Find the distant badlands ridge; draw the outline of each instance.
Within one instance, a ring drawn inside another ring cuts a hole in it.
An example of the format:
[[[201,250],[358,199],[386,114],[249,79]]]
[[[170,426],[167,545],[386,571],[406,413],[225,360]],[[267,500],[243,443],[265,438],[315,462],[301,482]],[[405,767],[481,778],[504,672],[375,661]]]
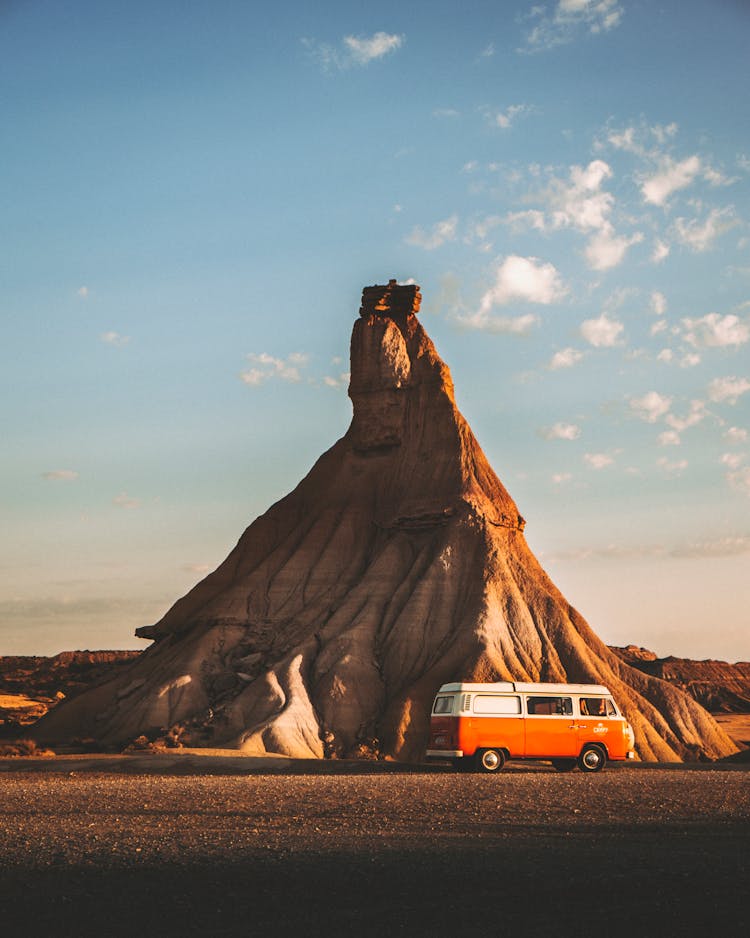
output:
[[[139,651],[84,651],[65,651],[54,656],[0,656],[0,733],[7,737],[15,735],[21,728],[30,726],[64,699],[71,699],[86,690],[113,678],[143,653]],[[676,686],[690,694],[698,703],[714,714],[750,714],[750,662],[729,663],[716,660],[693,660],[670,656],[661,658],[651,651],[635,645],[623,647],[610,646],[611,650],[633,667]]]
[[[55,748],[74,737],[90,739],[107,751],[140,737],[163,738],[190,748],[230,748],[251,755],[274,753],[296,758],[390,758],[406,762],[420,762],[426,749],[432,700],[441,683],[452,680],[600,683],[608,685],[634,728],[636,750],[643,760],[714,760],[734,753],[737,747],[710,714],[679,688],[627,663],[607,647],[549,579],[525,541],[523,516],[487,459],[455,401],[452,376],[417,318],[421,297],[418,286],[390,282],[365,288],[351,334],[351,426],[319,459],[294,490],[248,526],[224,562],[176,603],[159,622],[136,631],[154,644],[109,679],[56,706],[34,726],[35,739]]]

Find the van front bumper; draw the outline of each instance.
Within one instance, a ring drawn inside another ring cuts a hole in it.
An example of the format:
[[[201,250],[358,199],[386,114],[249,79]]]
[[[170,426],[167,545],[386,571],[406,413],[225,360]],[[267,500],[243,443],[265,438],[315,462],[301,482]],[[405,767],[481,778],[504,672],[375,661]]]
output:
[[[461,758],[464,754],[462,750],[427,750],[425,754],[427,759],[440,759]]]

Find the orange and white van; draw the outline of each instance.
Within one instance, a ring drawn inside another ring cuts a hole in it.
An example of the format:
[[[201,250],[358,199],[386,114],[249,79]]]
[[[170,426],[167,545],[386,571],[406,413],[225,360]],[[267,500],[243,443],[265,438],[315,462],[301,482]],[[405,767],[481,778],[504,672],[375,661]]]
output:
[[[498,682],[494,683],[445,683],[436,695],[432,710],[429,746],[425,756],[429,759],[452,760],[456,766],[470,766],[485,772],[498,772],[508,759],[549,759],[558,771],[571,771],[577,766],[584,772],[599,772],[608,762],[635,758],[633,731],[606,686],[590,684]]]

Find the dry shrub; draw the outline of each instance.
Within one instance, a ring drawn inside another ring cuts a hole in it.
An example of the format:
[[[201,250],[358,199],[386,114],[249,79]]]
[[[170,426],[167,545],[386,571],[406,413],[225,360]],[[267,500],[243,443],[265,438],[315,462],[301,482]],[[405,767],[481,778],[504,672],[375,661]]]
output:
[[[17,739],[0,742],[0,756],[5,758],[9,757],[13,758],[18,757],[55,757],[54,751],[47,749],[38,747],[36,741],[32,739]]]

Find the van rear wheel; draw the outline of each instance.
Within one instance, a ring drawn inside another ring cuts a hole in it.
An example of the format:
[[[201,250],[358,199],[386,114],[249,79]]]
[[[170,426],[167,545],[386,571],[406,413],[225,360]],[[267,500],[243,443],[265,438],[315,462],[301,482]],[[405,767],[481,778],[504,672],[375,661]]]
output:
[[[505,753],[500,749],[480,749],[476,755],[476,762],[479,770],[486,773],[492,773],[500,771],[503,767],[506,760]]]
[[[601,771],[605,767],[607,760],[605,752],[600,746],[592,744],[584,747],[578,759],[578,765],[581,771],[592,773]]]

